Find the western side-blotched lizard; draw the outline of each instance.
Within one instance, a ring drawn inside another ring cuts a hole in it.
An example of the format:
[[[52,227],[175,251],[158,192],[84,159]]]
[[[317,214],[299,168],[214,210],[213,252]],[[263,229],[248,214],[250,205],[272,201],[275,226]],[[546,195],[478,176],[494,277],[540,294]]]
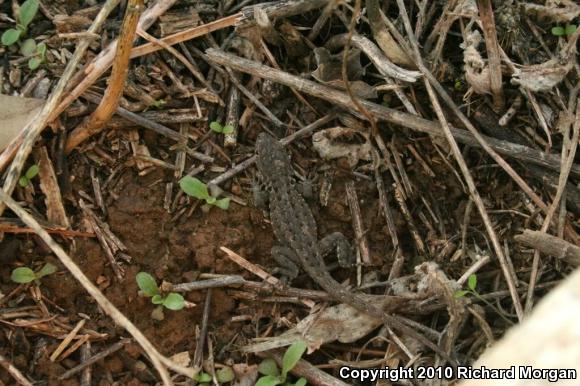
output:
[[[387,325],[418,340],[438,353],[446,359],[450,360],[449,356],[428,339],[403,323],[397,318],[387,314],[358,295],[351,292],[335,280],[326,269],[320,244],[315,220],[311,211],[305,200],[296,188],[292,174],[293,170],[289,156],[281,144],[273,137],[265,133],[261,133],[257,139],[255,147],[257,158],[257,167],[269,196],[269,204],[270,218],[275,236],[285,250],[284,254],[291,255],[293,261],[299,263],[306,273],[332,297],[339,302],[345,303],[362,312],[381,320]]]

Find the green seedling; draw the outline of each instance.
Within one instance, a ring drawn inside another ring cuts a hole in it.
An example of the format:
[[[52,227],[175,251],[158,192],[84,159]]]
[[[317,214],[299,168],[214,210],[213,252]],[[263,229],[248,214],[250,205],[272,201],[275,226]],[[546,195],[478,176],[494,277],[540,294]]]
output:
[[[302,341],[299,341],[294,343],[288,348],[283,357],[282,364],[282,368],[281,372],[274,360],[270,358],[263,360],[258,367],[258,372],[263,375],[256,383],[255,386],[269,386],[282,385],[305,386],[307,383],[306,379],[302,378],[298,379],[295,383],[288,383],[287,378],[288,372],[292,370],[301,358],[305,352],[307,347],[306,343]]]
[[[19,180],[19,185],[23,187],[24,187],[28,186],[31,180],[39,173],[39,168],[37,164],[31,166]]]
[[[20,7],[16,19],[17,21],[16,28],[12,28],[5,31],[2,35],[1,40],[3,45],[10,46],[21,41],[21,38],[26,35],[29,25],[35,17],[39,7],[39,0],[26,0]],[[20,51],[22,55],[29,58],[28,63],[29,70],[34,70],[38,68],[43,61],[44,63],[47,47],[45,43],[41,43],[37,45],[34,39],[29,38],[20,43]]]
[[[37,45],[33,39],[27,39],[21,44],[20,51],[22,55],[29,58],[28,62],[28,66],[30,70],[34,70],[38,68],[43,61],[44,63],[47,47],[45,43],[41,43]]]
[[[180,187],[186,194],[192,197],[196,198],[200,200],[204,200],[207,204],[216,206],[221,209],[226,210],[229,208],[230,198],[225,198],[219,199],[215,196],[210,194],[207,186],[202,182],[198,179],[190,176],[184,176],[179,182]]]
[[[149,105],[155,108],[159,109],[166,105],[167,103],[168,102],[164,99],[157,99],[159,100],[155,100]]]
[[[136,281],[142,295],[151,298],[151,302],[158,306],[152,313],[152,318],[159,320],[163,320],[163,307],[164,307],[170,310],[181,310],[185,305],[185,301],[182,295],[171,292],[167,294],[162,294],[154,278],[148,272],[139,272],[136,276]]]
[[[26,34],[29,25],[35,17],[39,7],[39,0],[26,0],[20,7],[17,15],[15,15],[17,23],[16,28],[12,28],[5,31],[2,35],[1,40],[3,45],[8,46],[12,45],[18,42],[22,36]]]
[[[471,295],[484,303],[496,311],[505,321],[511,325],[513,322],[506,318],[500,310],[484,298],[481,295],[476,289],[477,285],[477,277],[474,273],[468,277],[467,287],[465,289],[456,291],[454,294],[455,298],[460,298],[468,296],[466,295]]]
[[[216,121],[212,121],[209,126],[211,130],[217,133],[226,134],[230,134],[234,132],[234,129],[232,125],[223,125],[220,123]]]
[[[577,26],[574,24],[569,24],[564,27],[562,26],[558,26],[552,27],[551,31],[552,35],[557,36],[570,36],[576,32]]]
[[[235,375],[231,367],[225,367],[221,368],[216,371],[216,378],[219,385],[231,382],[235,379]],[[211,375],[204,372],[200,372],[195,378],[199,385],[200,386],[211,386],[213,379]]]
[[[21,284],[25,283],[29,283],[33,281],[39,281],[43,277],[51,274],[57,271],[57,267],[50,263],[46,263],[39,271],[35,272],[28,267],[20,267],[13,270],[11,276],[11,280],[17,283]]]

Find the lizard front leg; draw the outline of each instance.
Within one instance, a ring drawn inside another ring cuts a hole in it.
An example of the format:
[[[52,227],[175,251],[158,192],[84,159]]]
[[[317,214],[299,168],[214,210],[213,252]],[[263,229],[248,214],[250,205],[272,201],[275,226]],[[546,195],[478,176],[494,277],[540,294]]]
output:
[[[275,273],[280,273],[286,281],[290,282],[298,276],[299,272],[299,261],[298,257],[294,251],[290,248],[283,246],[272,246],[271,252],[273,259],[278,263],[279,267],[274,270]]]
[[[326,255],[334,251],[336,252],[338,262],[341,267],[353,267],[356,263],[356,256],[354,253],[353,249],[345,236],[339,232],[333,232],[319,241],[319,250],[322,256]]]

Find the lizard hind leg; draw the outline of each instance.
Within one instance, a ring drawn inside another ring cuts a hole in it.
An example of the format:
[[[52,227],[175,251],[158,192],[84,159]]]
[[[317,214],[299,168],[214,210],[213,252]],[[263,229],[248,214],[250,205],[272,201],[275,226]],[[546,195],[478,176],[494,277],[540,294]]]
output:
[[[271,249],[272,256],[279,266],[274,271],[274,273],[282,275],[282,280],[286,282],[290,282],[298,276],[299,272],[299,261],[298,257],[294,251],[290,248],[283,246],[273,246]]]
[[[345,236],[339,232],[333,232],[319,241],[319,252],[324,256],[334,251],[336,252],[338,262],[341,267],[353,267],[356,263],[356,256],[353,249]]]

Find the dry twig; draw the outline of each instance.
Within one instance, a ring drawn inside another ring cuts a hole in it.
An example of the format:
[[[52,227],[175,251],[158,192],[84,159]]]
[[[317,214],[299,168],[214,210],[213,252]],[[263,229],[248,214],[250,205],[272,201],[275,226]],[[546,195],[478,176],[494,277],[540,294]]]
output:
[[[87,120],[73,131],[69,137],[65,149],[67,154],[90,137],[96,134],[102,130],[109,119],[111,118],[118,106],[119,100],[122,94],[129,68],[131,48],[136,35],[137,24],[144,5],[143,0],[129,0],[122,28],[120,32],[120,38],[116,48],[115,59],[108,86],[102,99],[100,104]]]

